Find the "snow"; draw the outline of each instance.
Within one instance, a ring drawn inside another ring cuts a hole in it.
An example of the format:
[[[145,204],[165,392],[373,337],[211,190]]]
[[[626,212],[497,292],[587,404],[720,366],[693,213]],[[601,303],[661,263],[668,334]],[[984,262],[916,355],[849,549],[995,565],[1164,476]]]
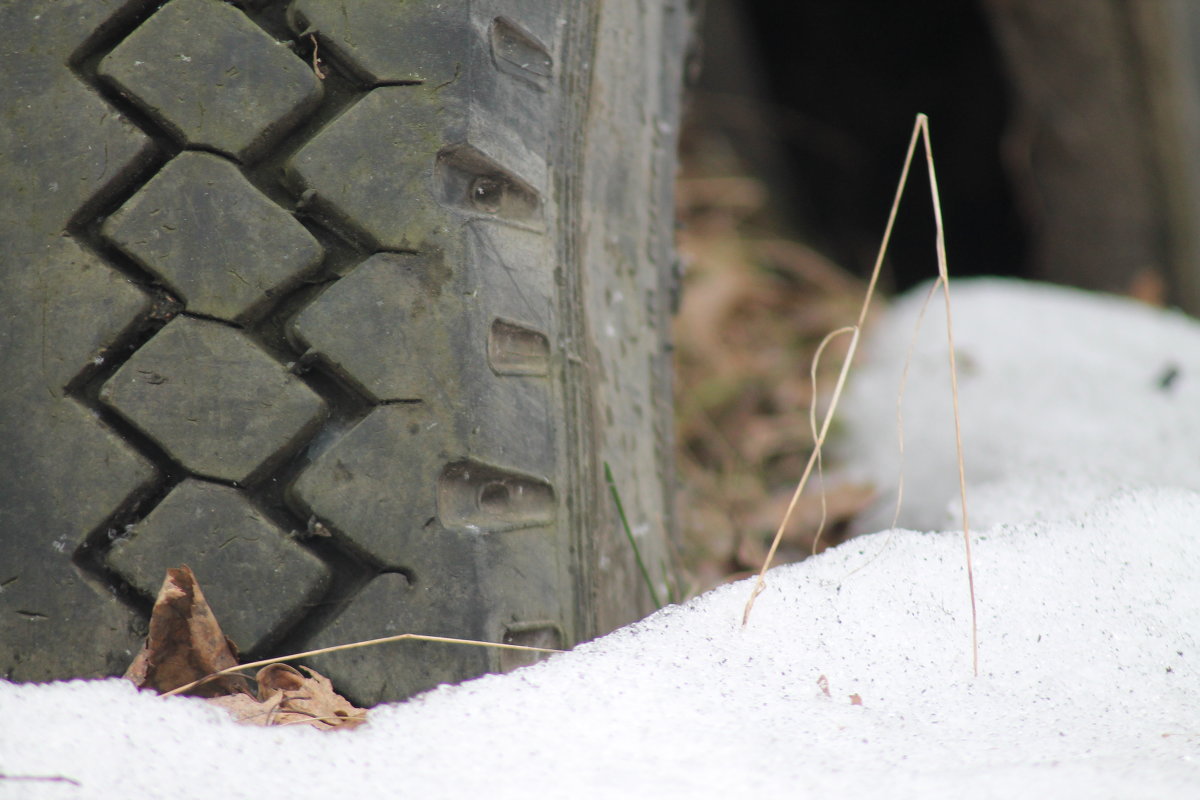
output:
[[[1069,290],[994,281],[955,283],[955,317],[972,506],[981,671],[971,675],[969,608],[961,535],[948,512],[958,492],[935,307],[931,309],[910,370],[905,415],[908,444],[905,524],[944,532],[887,531],[857,538],[801,564],[774,569],[747,628],[739,624],[750,584],[730,584],[536,666],[436,690],[405,704],[376,709],[368,726],[349,732],[240,727],[199,701],[141,694],[119,680],[0,687],[0,798],[220,797],[743,797],[936,798],[1049,797],[1194,798],[1200,795],[1200,490],[1200,325],[1181,316]],[[875,331],[844,408],[846,447],[860,475],[886,487],[895,480],[894,397],[919,296],[899,301]]]
[[[989,279],[953,283],[954,317],[966,471],[971,487],[971,513],[977,527],[1026,519],[1067,519],[1087,510],[1117,486],[1180,486],[1200,491],[1200,324],[1180,313],[1161,311],[1126,299],[1037,284]],[[959,526],[959,504],[943,301],[939,293],[930,303],[913,352],[905,396],[905,508],[899,524],[921,530]],[[857,475],[878,485],[888,497],[868,526],[873,530],[891,524],[892,496],[900,470],[896,434],[896,396],[915,322],[928,291],[918,289],[897,303],[871,336],[870,363],[855,378],[843,408],[851,423],[842,451],[858,464]]]

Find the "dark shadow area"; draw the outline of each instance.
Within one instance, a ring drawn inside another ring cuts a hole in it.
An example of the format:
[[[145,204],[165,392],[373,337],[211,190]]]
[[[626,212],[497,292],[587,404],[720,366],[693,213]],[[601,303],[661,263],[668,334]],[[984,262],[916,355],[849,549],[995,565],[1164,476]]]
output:
[[[1009,103],[1001,56],[977,3],[952,0],[897,4],[863,0],[756,0],[740,3],[711,0],[706,21],[704,67],[693,103],[698,125],[721,128],[753,172],[766,180],[779,210],[777,221],[855,274],[868,275],[878,248],[916,113],[929,115],[946,229],[950,268],[957,275],[993,274],[1026,277],[1027,238],[1001,159],[1001,141],[1008,121]],[[936,273],[933,222],[923,160],[914,167],[890,251],[885,281],[894,289],[904,289]]]

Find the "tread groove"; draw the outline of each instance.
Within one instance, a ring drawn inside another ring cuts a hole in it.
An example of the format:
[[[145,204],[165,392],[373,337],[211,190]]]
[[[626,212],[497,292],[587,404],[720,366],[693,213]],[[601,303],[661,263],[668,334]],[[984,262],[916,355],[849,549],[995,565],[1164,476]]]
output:
[[[0,604],[0,671],[24,679],[51,679],[60,656],[82,675],[117,671],[150,606],[155,575],[178,559],[192,562],[215,609],[230,601],[238,637],[255,657],[408,631],[567,645],[597,632],[591,523],[596,510],[597,372],[587,286],[585,271],[648,261],[645,231],[612,235],[593,266],[585,222],[598,180],[613,181],[594,221],[600,229],[620,194],[644,188],[622,164],[585,164],[593,58],[603,41],[598,7],[519,0],[355,0],[108,0],[98,3],[27,0],[5,18],[33,44],[8,82],[24,162],[13,167],[11,186],[31,204],[2,215],[31,270],[12,270],[3,311],[32,333],[1,349],[17,407],[0,430],[15,446],[0,455],[17,488],[0,488],[0,519],[26,539],[0,538],[0,562],[13,564]],[[486,651],[416,645],[398,650],[332,657],[313,664],[362,704],[391,699],[517,663]],[[14,610],[38,616],[37,633],[8,637]],[[659,12],[648,4],[615,12],[625,30]],[[66,640],[95,643],[89,655],[49,653]],[[64,554],[52,564],[29,541]]]

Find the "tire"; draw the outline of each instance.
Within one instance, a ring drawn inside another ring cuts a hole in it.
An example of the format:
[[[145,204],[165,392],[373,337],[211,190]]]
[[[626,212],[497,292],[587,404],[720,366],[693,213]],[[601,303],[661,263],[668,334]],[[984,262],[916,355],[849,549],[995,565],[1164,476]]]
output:
[[[40,0],[3,7],[2,240],[4,290],[0,299],[0,673],[20,681],[120,674],[139,648],[149,608],[167,567],[191,566],[227,634],[248,658],[410,632],[563,648],[637,618],[653,608],[602,475],[608,462],[653,580],[668,582],[673,524],[668,320],[674,295],[672,185],[683,54],[692,20],[683,4],[574,3],[527,0],[398,3],[394,0],[259,2],[113,0],[72,5]],[[526,663],[490,649],[407,643],[321,656],[310,663],[360,704],[399,699],[432,686]]]

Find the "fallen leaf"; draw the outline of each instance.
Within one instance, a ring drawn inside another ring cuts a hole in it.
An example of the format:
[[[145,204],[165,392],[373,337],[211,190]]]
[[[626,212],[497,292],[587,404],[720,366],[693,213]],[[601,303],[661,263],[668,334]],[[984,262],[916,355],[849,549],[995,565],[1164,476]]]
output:
[[[827,677],[823,674],[817,678],[817,683],[821,690],[827,697],[831,697],[831,693],[829,687],[829,683]]]
[[[859,706],[863,705],[862,698],[858,693],[849,695],[851,704]]]
[[[123,676],[140,688],[150,688],[160,693],[167,692],[220,670],[238,665],[236,648],[223,634],[190,568],[185,566],[168,570],[152,611],[146,643]],[[242,676],[230,675],[220,677],[200,685],[188,693],[206,697],[250,692],[249,685]]]
[[[301,666],[307,676],[295,668],[284,664],[272,664],[257,672],[258,699],[245,695],[236,695],[212,698],[209,702],[225,709],[240,723],[259,726],[306,724],[323,730],[354,727],[366,721],[367,712],[354,706],[334,691],[329,680],[315,671]]]
[[[273,705],[265,704],[255,697],[248,694],[234,694],[210,698],[206,701],[211,705],[222,708],[227,712],[238,722],[243,724],[264,726],[274,724],[272,717],[278,706],[278,699]]]

